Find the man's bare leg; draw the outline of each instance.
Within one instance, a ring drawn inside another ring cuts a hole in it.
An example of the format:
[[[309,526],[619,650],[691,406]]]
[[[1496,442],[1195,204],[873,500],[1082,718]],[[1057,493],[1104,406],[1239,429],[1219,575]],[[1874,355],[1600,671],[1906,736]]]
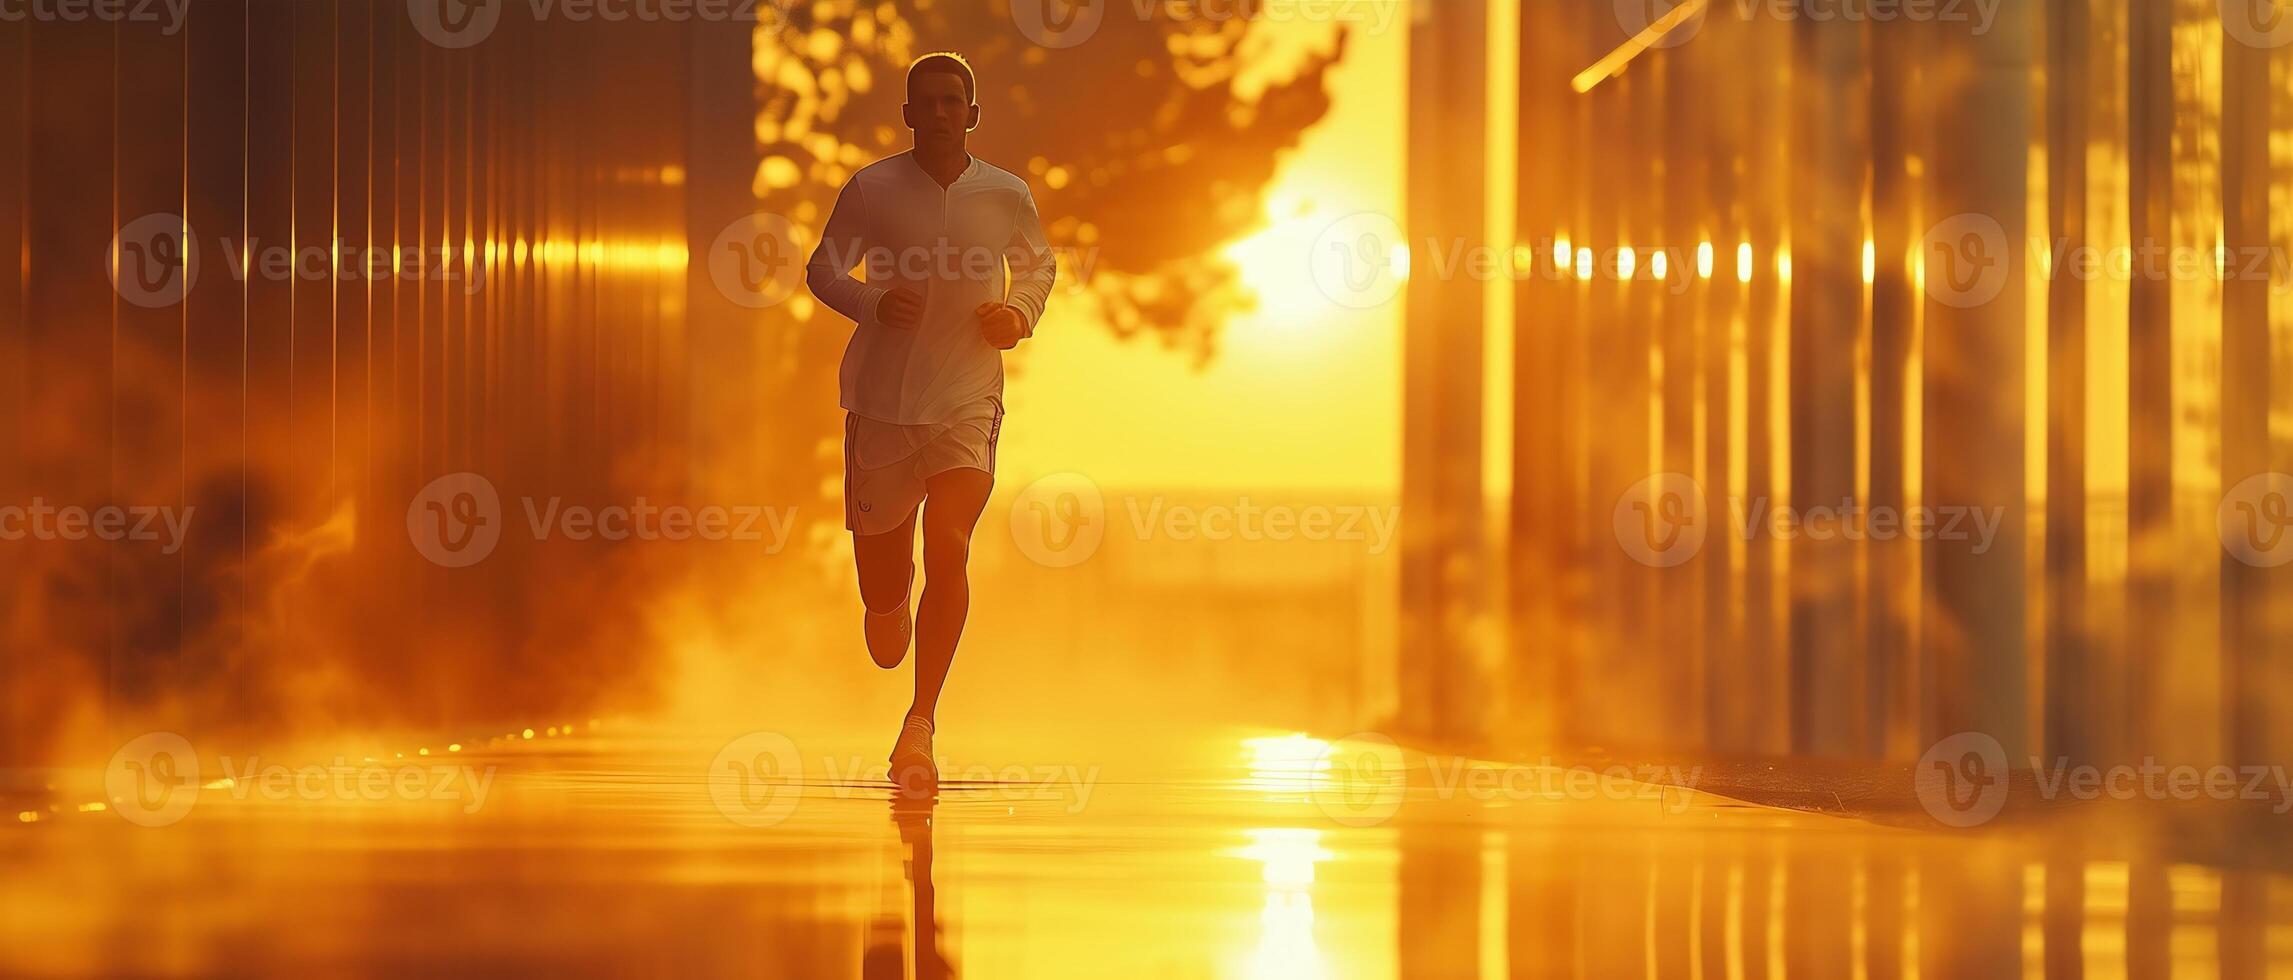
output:
[[[907,607],[913,576],[914,533],[919,519],[912,513],[896,529],[878,534],[854,534],[854,551],[860,592],[867,612],[868,642],[871,654],[879,666],[887,669],[897,666],[906,653],[908,639],[900,627],[907,621]]]
[[[915,688],[909,716],[934,720],[937,703],[969,612],[968,553],[972,533],[985,507],[993,485],[993,475],[980,469],[960,468],[943,472],[928,479],[923,518],[925,585],[917,616]]]

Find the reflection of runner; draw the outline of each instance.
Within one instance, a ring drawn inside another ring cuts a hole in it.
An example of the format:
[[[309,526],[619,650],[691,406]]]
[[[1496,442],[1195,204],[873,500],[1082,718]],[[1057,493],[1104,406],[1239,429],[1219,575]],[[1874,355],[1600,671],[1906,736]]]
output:
[[[914,133],[913,149],[861,168],[842,189],[807,269],[808,285],[821,302],[857,323],[841,367],[841,403],[848,413],[844,448],[847,527],[852,530],[868,647],[877,665],[889,669],[904,660],[912,631],[917,653],[913,699],[890,757],[895,781],[937,778],[931,751],[936,705],[967,616],[969,539],[990,493],[1002,411],[1002,353],[1030,335],[1043,313],[1056,270],[1026,182],[967,153],[965,135],[979,123],[975,78],[960,56],[941,52],[918,59],[909,69],[903,117]],[[925,588],[912,623],[908,608],[918,507],[922,509]],[[856,263],[868,269],[865,283],[849,274]]]
[[[906,963],[904,944],[913,950],[915,980],[942,980],[954,976],[954,966],[940,949],[935,890],[933,882],[933,823],[936,798],[927,796],[893,798],[892,817],[905,853],[902,863],[911,899],[908,915],[910,930],[903,934],[898,916],[881,913],[869,927],[870,936],[862,957],[861,980],[904,980]]]

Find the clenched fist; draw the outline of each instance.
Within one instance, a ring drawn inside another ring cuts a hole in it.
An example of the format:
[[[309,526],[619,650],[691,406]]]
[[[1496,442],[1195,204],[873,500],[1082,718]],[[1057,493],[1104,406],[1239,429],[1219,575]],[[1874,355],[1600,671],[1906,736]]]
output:
[[[912,290],[905,287],[895,287],[886,292],[879,301],[877,309],[877,319],[884,325],[900,329],[914,329],[919,325],[924,306],[922,298]]]
[[[1028,335],[1028,327],[1021,312],[1015,308],[999,302],[986,302],[975,308],[975,315],[979,319],[981,334],[991,345],[999,349],[1008,350],[1013,348]]]

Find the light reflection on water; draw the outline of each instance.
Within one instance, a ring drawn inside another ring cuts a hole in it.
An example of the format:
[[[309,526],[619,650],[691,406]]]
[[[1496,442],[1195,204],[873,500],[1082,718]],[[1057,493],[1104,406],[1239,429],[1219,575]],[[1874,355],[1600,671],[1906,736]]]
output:
[[[1123,750],[1076,747],[1097,773],[1072,780],[972,779],[944,785],[936,801],[904,800],[875,772],[804,763],[757,793],[795,801],[766,827],[736,824],[712,794],[708,766],[722,738],[616,731],[550,742],[474,747],[456,761],[494,769],[482,808],[444,800],[283,802],[210,790],[180,823],[144,829],[108,812],[69,812],[0,832],[0,973],[550,972],[800,976],[1167,976],[1344,977],[1500,975],[1941,976],[2043,972],[2050,956],[2068,956],[2099,977],[2154,958],[2204,976],[2232,962],[2293,966],[2293,889],[2281,875],[2175,865],[2033,837],[1915,832],[1689,794],[1684,804],[1574,797],[1506,807],[1444,797],[1413,775],[1401,803],[1383,820],[1327,808],[1300,769],[1328,774],[1322,741],[1262,733]],[[839,745],[820,760],[868,760],[874,753]]]

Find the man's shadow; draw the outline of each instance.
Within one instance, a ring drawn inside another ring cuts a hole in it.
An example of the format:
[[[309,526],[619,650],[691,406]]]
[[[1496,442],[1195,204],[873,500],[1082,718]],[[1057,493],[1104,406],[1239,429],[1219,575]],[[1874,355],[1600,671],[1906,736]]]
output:
[[[917,795],[896,791],[891,800],[891,815],[906,853],[905,868],[913,899],[910,917],[912,937],[899,933],[896,921],[880,920],[872,930],[870,945],[863,955],[862,975],[865,980],[901,980],[906,974],[903,941],[915,950],[915,980],[944,980],[955,975],[954,965],[940,952],[935,889],[932,878],[934,821],[937,801],[936,793]]]

